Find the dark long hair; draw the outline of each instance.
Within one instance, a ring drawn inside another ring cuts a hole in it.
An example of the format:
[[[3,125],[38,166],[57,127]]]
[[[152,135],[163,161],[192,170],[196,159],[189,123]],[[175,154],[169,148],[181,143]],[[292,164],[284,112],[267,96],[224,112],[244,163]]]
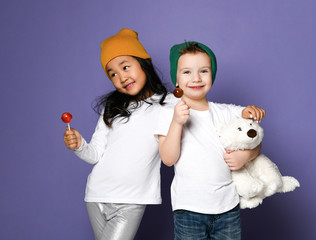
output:
[[[93,108],[98,114],[102,114],[102,109],[104,108],[103,120],[108,127],[112,127],[114,120],[120,117],[125,118],[126,122],[128,121],[133,111],[140,106],[144,102],[147,97],[148,93],[155,93],[162,96],[159,100],[159,104],[163,105],[165,98],[167,94],[167,90],[161,81],[150,59],[145,59],[134,57],[140,64],[142,69],[146,75],[146,83],[144,87],[137,95],[133,96],[121,93],[115,90],[96,99],[96,103]],[[128,109],[130,102],[134,102],[133,107]],[[151,105],[153,103],[146,102]]]

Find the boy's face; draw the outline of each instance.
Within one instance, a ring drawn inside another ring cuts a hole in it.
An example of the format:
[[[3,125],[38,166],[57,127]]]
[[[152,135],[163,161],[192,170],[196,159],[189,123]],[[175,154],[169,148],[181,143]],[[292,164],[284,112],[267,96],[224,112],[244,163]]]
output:
[[[181,55],[178,61],[177,76],[177,83],[184,93],[183,100],[192,100],[197,101],[202,100],[206,100],[206,94],[210,89],[212,84],[211,61],[210,57],[205,53],[199,52],[194,54],[188,53]]]

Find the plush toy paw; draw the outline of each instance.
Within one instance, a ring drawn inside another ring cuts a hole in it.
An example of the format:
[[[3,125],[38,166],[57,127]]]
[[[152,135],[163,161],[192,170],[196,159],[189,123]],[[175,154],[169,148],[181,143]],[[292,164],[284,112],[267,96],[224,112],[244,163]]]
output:
[[[246,173],[241,173],[247,169],[244,168],[242,169],[237,171],[233,171],[232,174],[232,178],[236,184],[237,181],[239,183],[236,187],[238,194],[245,199],[249,199],[257,195],[261,192],[262,192],[265,186],[263,182],[259,179],[254,178],[249,175]]]
[[[240,207],[241,209],[250,208],[248,209],[254,208],[261,204],[262,203],[262,199],[258,197],[254,197],[249,199],[240,198]]]

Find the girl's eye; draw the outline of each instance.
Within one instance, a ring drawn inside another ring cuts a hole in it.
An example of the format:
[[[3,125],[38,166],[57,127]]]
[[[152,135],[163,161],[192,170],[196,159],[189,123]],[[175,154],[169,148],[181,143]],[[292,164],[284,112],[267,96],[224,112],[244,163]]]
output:
[[[130,67],[128,66],[124,66],[123,69],[124,70],[128,69]]]
[[[242,131],[243,130],[239,127],[238,126],[238,131]]]
[[[116,73],[112,73],[111,76],[111,78],[115,77],[117,74]]]
[[[208,70],[206,69],[202,70],[201,69],[201,73],[208,73]]]
[[[183,74],[189,74],[191,72],[189,71],[184,71]]]

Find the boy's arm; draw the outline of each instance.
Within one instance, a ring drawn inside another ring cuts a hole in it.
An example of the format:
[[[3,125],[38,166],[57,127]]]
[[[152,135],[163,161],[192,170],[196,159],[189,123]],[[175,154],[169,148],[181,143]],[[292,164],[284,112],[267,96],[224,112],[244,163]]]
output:
[[[255,148],[251,150],[241,150],[229,152],[226,152],[226,154],[224,154],[224,159],[226,163],[232,171],[234,171],[238,170],[244,166],[247,162],[252,160],[256,158],[260,153],[261,148],[261,144]],[[247,119],[249,118],[254,120],[258,122],[262,120],[265,116],[265,110],[256,106],[252,105],[248,106],[242,110],[242,117]]]
[[[224,155],[224,159],[227,165],[229,166],[230,170],[234,171],[238,170],[244,166],[247,162],[252,160],[256,158],[260,153],[261,147],[263,145],[259,144],[257,147],[251,150],[240,150],[236,151],[228,152],[225,154]]]
[[[181,139],[183,126],[188,119],[190,115],[189,108],[184,101],[179,101],[181,102],[177,103],[174,109],[174,114],[168,132],[166,136],[159,135],[159,150],[160,156],[164,164],[168,166],[173,166],[178,160],[180,156],[181,150]]]
[[[160,156],[164,164],[170,167],[174,165],[178,160],[180,156],[182,128],[182,125],[175,124],[172,120],[167,136],[165,136],[159,135],[159,150]]]

